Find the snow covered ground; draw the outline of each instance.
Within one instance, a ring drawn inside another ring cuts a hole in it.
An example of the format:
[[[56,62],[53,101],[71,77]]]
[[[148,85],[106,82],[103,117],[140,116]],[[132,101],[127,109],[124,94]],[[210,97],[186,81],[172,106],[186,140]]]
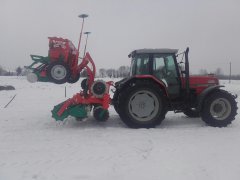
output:
[[[50,117],[53,106],[65,100],[64,93],[64,87],[67,86],[67,99],[74,94],[81,88],[79,83],[72,85],[56,85],[48,83],[40,83],[30,84],[22,77],[0,77],[0,85],[13,85],[17,89],[14,91],[0,91],[0,180],[28,180],[32,179],[41,180],[78,180],[83,179],[106,180],[110,179],[119,180],[127,180],[131,179],[142,180],[170,180],[224,180],[228,179],[235,180],[240,180],[240,116],[238,115],[236,119],[231,125],[226,128],[215,128],[206,126],[199,118],[195,119],[189,118],[180,113],[176,114],[169,112],[161,125],[154,129],[129,129],[121,122],[118,116],[112,107],[110,109],[110,119],[105,123],[96,122],[91,116],[88,121],[81,122],[77,122],[72,118],[68,118],[65,122],[60,124]],[[221,82],[226,85],[227,90],[240,95],[240,81],[234,81],[230,84],[226,81]],[[6,108],[3,108],[15,94],[16,96],[12,103]]]

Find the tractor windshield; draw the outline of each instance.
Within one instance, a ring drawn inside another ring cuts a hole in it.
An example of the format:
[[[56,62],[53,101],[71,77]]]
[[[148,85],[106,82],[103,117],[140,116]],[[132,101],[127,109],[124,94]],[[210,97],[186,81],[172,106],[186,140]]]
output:
[[[134,57],[133,56],[131,67],[131,75],[142,75],[149,74],[149,55],[147,54],[139,54]]]

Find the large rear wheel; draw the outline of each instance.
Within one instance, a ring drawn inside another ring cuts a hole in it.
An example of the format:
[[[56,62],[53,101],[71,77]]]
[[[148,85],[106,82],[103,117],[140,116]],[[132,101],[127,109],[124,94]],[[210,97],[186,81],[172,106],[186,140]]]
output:
[[[152,83],[144,83],[138,82],[140,83],[135,84],[135,86],[127,88],[122,92],[121,93],[121,98],[119,98],[118,112],[123,122],[128,126],[132,128],[152,128],[160,124],[165,117],[166,111],[166,102],[165,97],[161,90],[160,91],[159,87]]]
[[[116,91],[114,93],[112,102],[115,110],[119,115],[119,91],[117,88]]]
[[[229,124],[234,120],[237,113],[237,102],[235,101],[235,97],[226,91],[222,90],[220,90],[213,93],[208,97],[205,99],[201,113],[202,120],[208,124],[209,125],[215,127],[225,127]]]

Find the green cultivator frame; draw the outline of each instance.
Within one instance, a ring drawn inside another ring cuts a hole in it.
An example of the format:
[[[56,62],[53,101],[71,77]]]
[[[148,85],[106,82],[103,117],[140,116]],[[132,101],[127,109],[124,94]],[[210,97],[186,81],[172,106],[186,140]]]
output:
[[[26,68],[32,71],[32,73],[29,73],[27,77],[28,81],[30,82],[34,82],[38,81],[43,82],[48,82],[50,81],[46,73],[46,69],[50,63],[50,61],[49,57],[45,57],[37,55],[30,55],[32,60],[35,61],[30,65],[26,67]],[[36,65],[38,64],[38,66],[37,67],[33,67],[36,66]]]

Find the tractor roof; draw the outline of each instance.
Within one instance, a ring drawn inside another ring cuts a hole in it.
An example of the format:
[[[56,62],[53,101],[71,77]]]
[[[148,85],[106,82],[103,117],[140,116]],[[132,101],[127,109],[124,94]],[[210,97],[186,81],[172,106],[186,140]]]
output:
[[[159,49],[140,49],[132,51],[129,55],[130,58],[133,54],[140,54],[153,53],[168,54],[176,54],[178,51],[178,49],[170,49],[166,48],[163,48]]]
[[[174,53],[174,54],[178,52],[178,50],[176,49],[171,49],[164,48],[160,49],[140,49],[136,50],[136,53]]]

